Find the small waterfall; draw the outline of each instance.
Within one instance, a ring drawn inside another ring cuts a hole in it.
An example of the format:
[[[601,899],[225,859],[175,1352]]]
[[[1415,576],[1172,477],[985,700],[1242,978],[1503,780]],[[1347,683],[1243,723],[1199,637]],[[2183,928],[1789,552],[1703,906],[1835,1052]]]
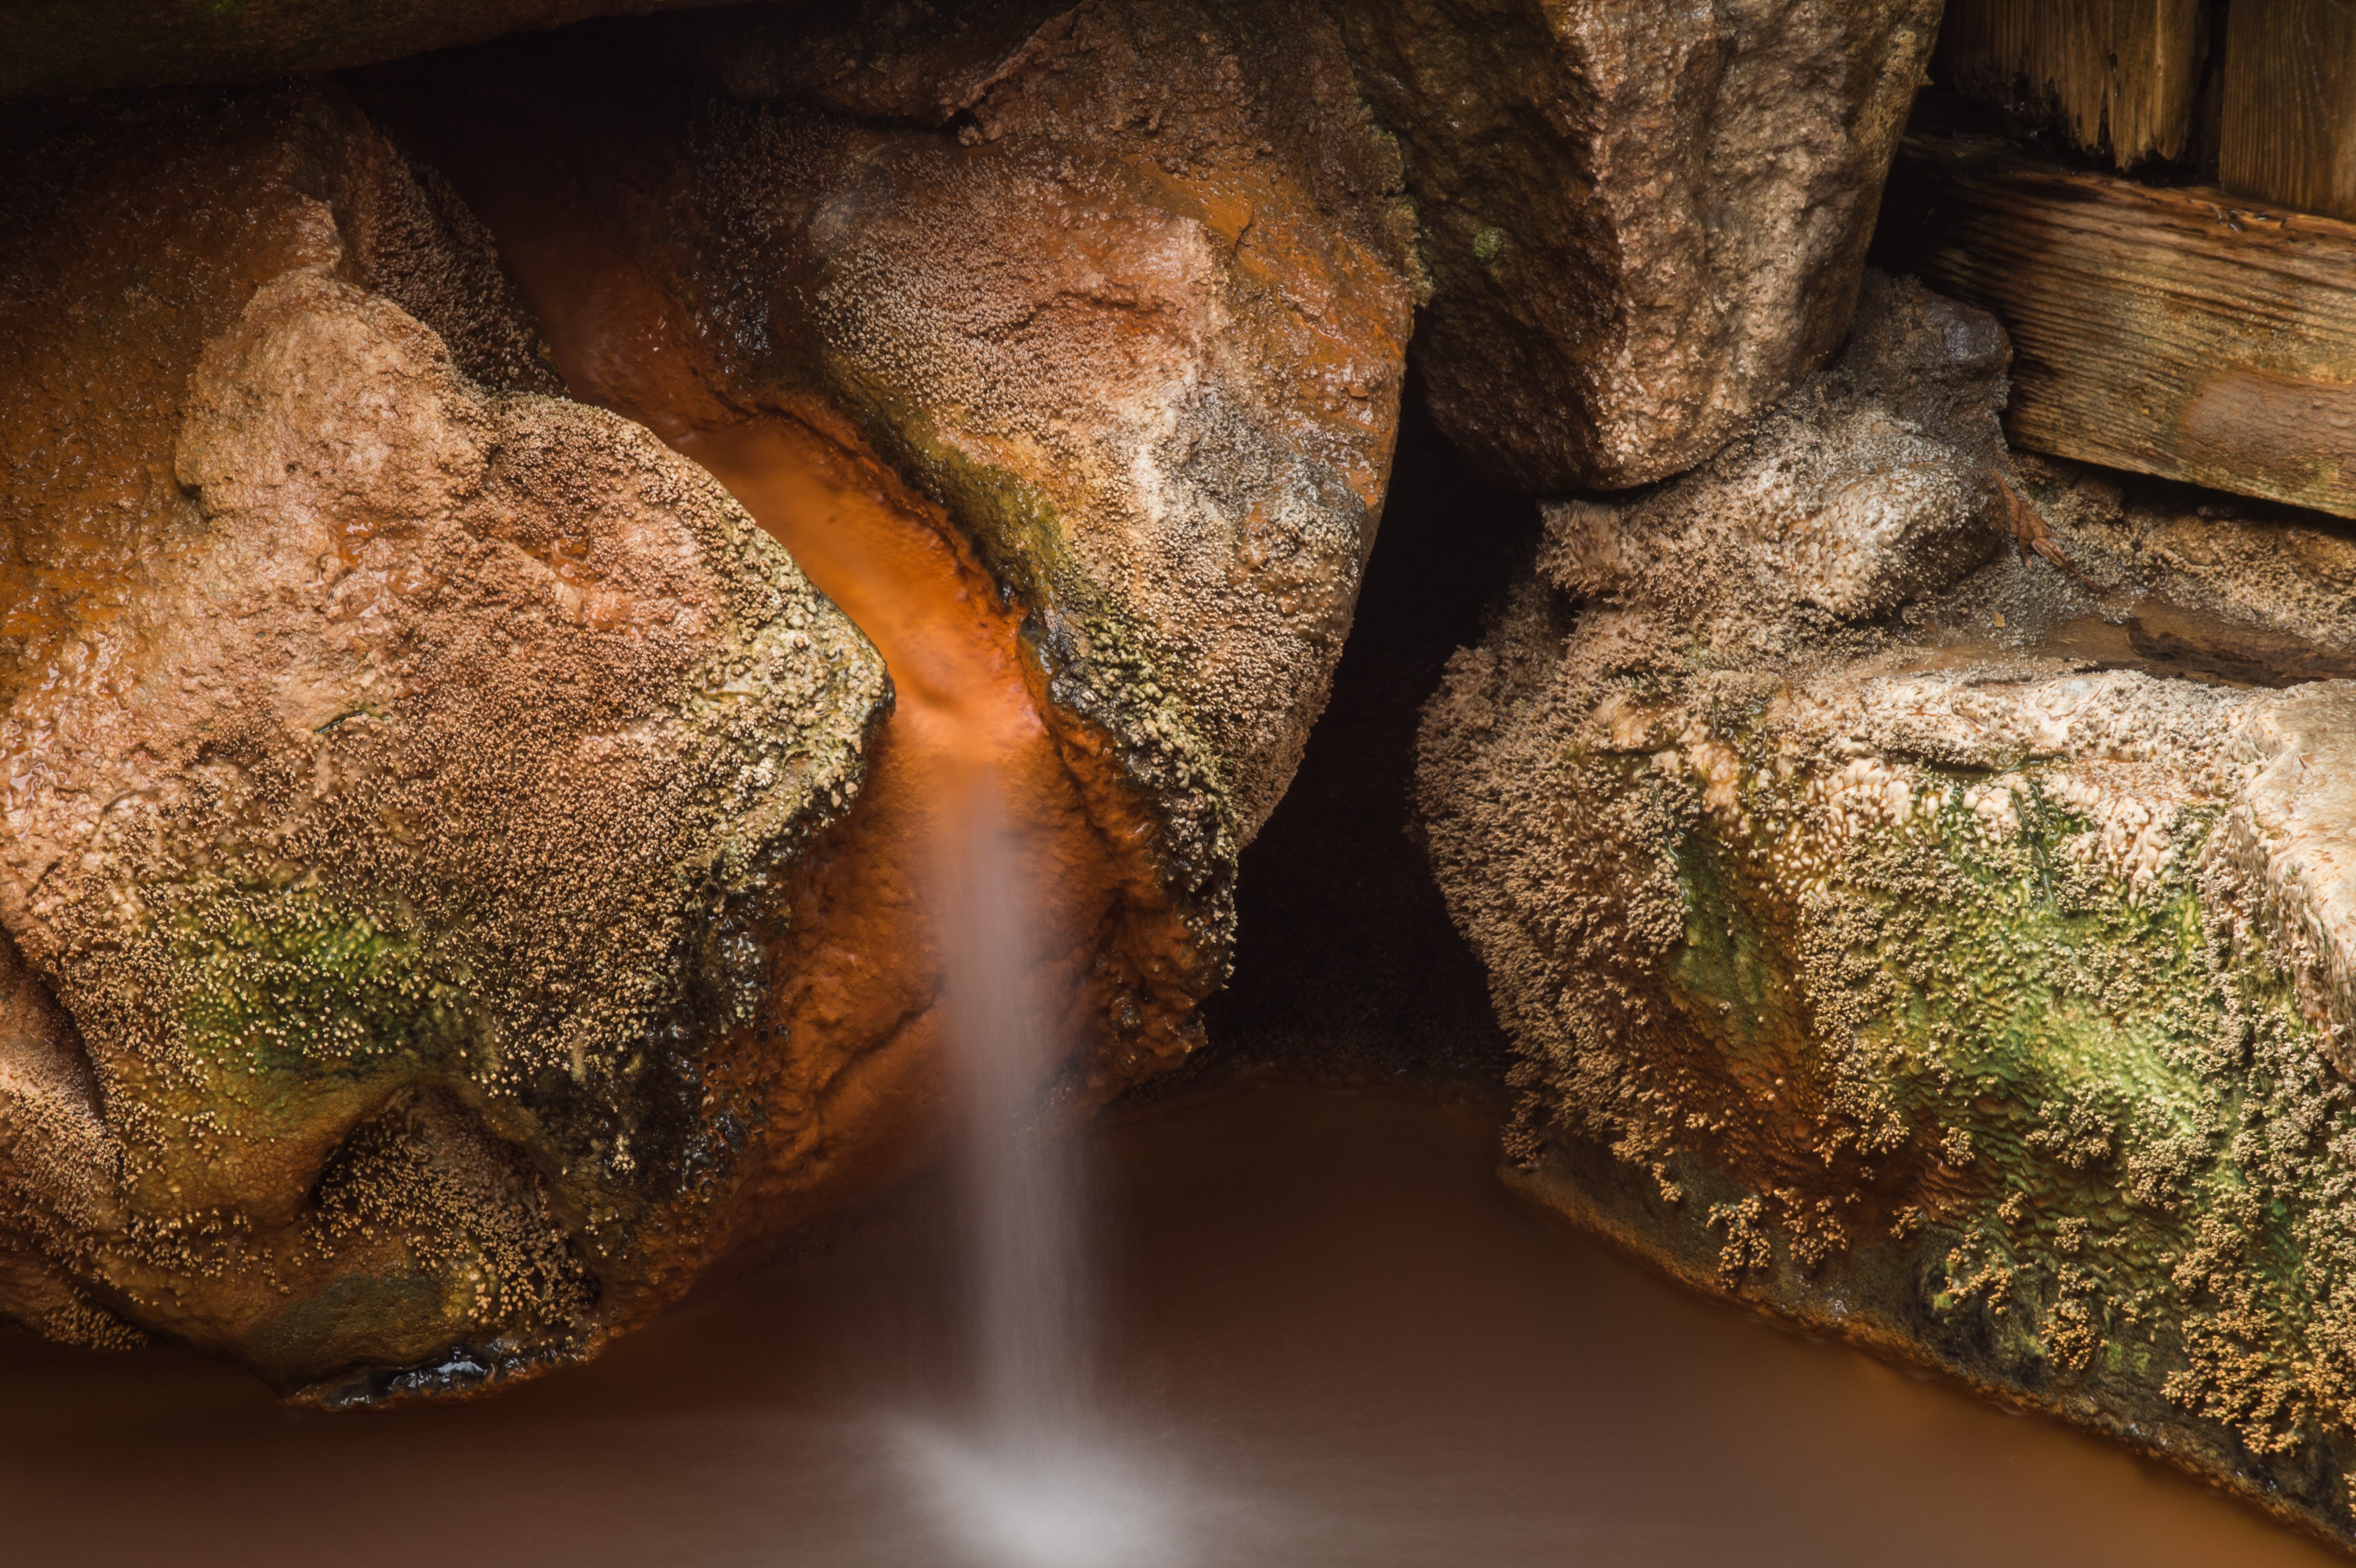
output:
[[[913,1453],[921,1480],[955,1545],[985,1568],[1145,1568],[1183,1562],[1167,1483],[1153,1484],[1123,1459],[1098,1392],[1087,1251],[1084,1173],[1076,1144],[1043,1117],[1043,1091],[1066,1051],[1041,977],[1050,972],[1044,916],[991,779],[972,794],[964,831],[950,848],[939,877],[946,1018],[961,1113],[955,1169],[965,1247],[962,1320],[967,1327],[974,1404],[966,1421],[914,1433]]]
[[[943,933],[947,1017],[961,1106],[958,1168],[973,1358],[980,1421],[999,1440],[1017,1446],[1044,1440],[1086,1418],[1094,1378],[1092,1330],[1083,1263],[1084,1192],[1076,1149],[1038,1121],[1041,1093],[1063,1052],[1033,980],[1046,961],[1037,911],[992,787],[985,784],[970,803],[961,863],[948,869]]]

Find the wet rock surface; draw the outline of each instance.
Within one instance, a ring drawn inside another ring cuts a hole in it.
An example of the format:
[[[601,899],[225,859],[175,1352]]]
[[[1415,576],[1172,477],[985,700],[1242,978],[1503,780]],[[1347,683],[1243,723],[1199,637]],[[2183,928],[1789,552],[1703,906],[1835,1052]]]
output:
[[[1068,1123],[1189,1058],[1246,915],[1261,957],[1215,1019],[1296,1069],[1508,1085],[1514,1184],[1687,1277],[2123,1436],[2345,1539],[2356,1402],[2351,944],[2356,944],[2356,546],[2329,525],[2007,453],[2004,338],[1989,318],[1860,267],[1881,176],[1936,16],[1917,0],[1772,7],[973,0],[954,6],[756,6],[605,24],[273,88],[177,90],[5,112],[0,142],[0,1311],[82,1345],[181,1338],[327,1405],[471,1392],[586,1355],[766,1243],[926,1160],[946,1094],[937,864],[977,779],[995,779],[1051,949],[1026,981],[1065,1046],[1039,1106]],[[1412,328],[1429,408],[1424,502],[1480,546],[1424,534],[1343,686],[1341,749],[1302,771],[1317,818],[1261,846],[1315,897],[1237,892],[1332,688],[1390,477]],[[1554,500],[1525,574],[1422,714],[1419,829],[1512,1045],[1465,1015],[1477,976],[1397,840],[1408,717],[1531,506],[1471,473]],[[423,6],[376,19],[399,44],[272,35],[307,65],[455,38]]]
[[[698,190],[705,223],[723,244],[692,263],[711,293],[765,304],[777,348],[744,370],[755,381],[813,376],[881,432],[878,442],[951,504],[1001,574],[1035,607],[1033,634],[1063,700],[1105,726],[1162,801],[1204,796],[1188,820],[1171,819],[1172,850],[1205,876],[1258,827],[1291,774],[1346,632],[1395,439],[1416,261],[1397,155],[1357,96],[1339,36],[1312,5],[1124,4],[967,6],[945,24],[878,5],[837,19],[728,16],[697,32],[696,54],[751,111],[713,119],[693,155],[713,165]]]
[[[1625,506],[1556,505],[1535,568],[1483,644],[1460,655],[1425,715],[1419,787],[1436,870],[1517,1044],[1521,1106],[1508,1145],[1518,1188],[1708,1287],[1756,1301],[2166,1454],[2308,1525],[2345,1537],[2351,1378],[2346,1311],[2355,1117],[2344,1071],[2350,923],[2342,907],[2352,688],[2339,681],[2266,687],[2219,677],[2216,660],[2139,654],[2133,626],[2182,624],[2347,646],[2312,589],[2272,601],[2233,553],[2337,552],[2338,542],[2252,523],[2186,552],[2161,500],[2131,509],[2089,476],[2010,464],[1995,435],[2003,354],[1993,323],[1906,284],[1869,278],[1855,338],[1837,366],[1708,465]]]
[[[578,249],[529,240],[565,205],[595,211],[620,284],[663,300],[663,357],[576,352],[575,391],[661,423],[656,404],[704,402],[689,422],[723,423],[731,411],[826,408],[942,508],[1021,613],[1023,656],[1056,737],[1102,798],[1090,809],[1148,865],[1151,882],[1123,894],[1126,1027],[1087,1083],[1108,1088],[1176,1059],[1194,1036],[1193,1007],[1219,983],[1232,935],[1235,859],[1289,781],[1339,656],[1391,457],[1413,292],[1394,159],[1355,99],[1337,40],[1314,12],[1138,4],[1079,8],[976,7],[917,24],[887,8],[810,16],[757,9],[647,32],[680,66],[676,92],[619,132],[604,125],[637,59],[581,59],[570,85],[516,111],[510,50],[380,80],[382,105],[500,228],[530,280],[574,268]],[[538,139],[540,175],[498,174],[468,145]],[[605,310],[582,294],[582,323]]]
[[[145,181],[74,191],[87,144],[44,169],[72,202],[11,272],[14,609],[1,905],[24,1012],[9,1105],[12,1240],[41,1287],[10,1307],[51,1330],[106,1340],[138,1326],[184,1336],[294,1389],[357,1363],[399,1367],[469,1342],[486,1371],[506,1357],[577,1351],[680,1289],[752,1111],[708,1079],[714,1050],[758,1010],[744,912],[851,797],[888,689],[873,649],[704,474],[613,414],[466,379],[439,335],[368,283],[328,191],[376,191],[400,161],[336,94],[297,91],[101,130],[150,165]],[[85,385],[139,421],[121,443],[59,452],[47,442],[99,433],[48,399]],[[215,273],[168,265],[229,201],[259,244],[207,247]],[[243,189],[156,157],[159,132]],[[526,336],[511,322],[471,351],[487,367]],[[134,277],[118,298],[88,291],[110,261]],[[381,233],[394,215],[359,206],[349,229]],[[169,312],[142,295],[180,288]]]

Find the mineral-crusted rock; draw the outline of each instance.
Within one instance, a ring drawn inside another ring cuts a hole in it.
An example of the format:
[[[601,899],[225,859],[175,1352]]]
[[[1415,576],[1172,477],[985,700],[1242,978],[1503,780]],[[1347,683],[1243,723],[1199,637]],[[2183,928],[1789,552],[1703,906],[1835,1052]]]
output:
[[[1290,0],[1254,6],[1226,0],[961,0],[916,7],[873,2],[845,6],[737,6],[714,14],[699,51],[732,91],[754,100],[792,95],[861,122],[948,126],[980,141],[1007,134],[1186,173],[1178,188],[1138,192],[1245,249],[1299,250],[1302,195],[1348,229],[1403,153],[1434,292],[1419,350],[1440,423],[1463,448],[1515,485],[1625,487],[1680,472],[1708,455],[1829,357],[1845,332],[1882,177],[1939,21],[1939,0],[1715,0],[1706,6],[1526,0]],[[497,4],[209,5],[185,0],[159,5],[36,6],[0,74],[0,95],[259,77],[362,64],[599,15],[703,7],[694,0],[501,0]],[[1311,406],[1365,386],[1364,363],[1344,352],[1300,396]],[[1395,237],[1370,244],[1379,267],[1415,270]],[[1312,289],[1292,336],[1329,326]],[[669,39],[652,31],[648,60],[665,58]],[[1354,264],[1320,240],[1321,262]]]
[[[538,395],[489,393],[453,361],[494,367],[530,335],[511,322],[460,354],[371,283],[347,236],[387,263],[435,248],[429,203],[363,120],[331,96],[294,91],[203,109],[133,112],[47,144],[13,171],[19,206],[1,313],[9,578],[0,916],[7,930],[8,1063],[0,1072],[11,1312],[56,1335],[101,1341],[161,1330],[244,1361],[286,1390],[346,1371],[450,1360],[457,1381],[586,1348],[677,1294],[704,1258],[705,1208],[726,1194],[749,1111],[710,1066],[759,1005],[742,917],[859,786],[863,741],[887,700],[883,669],[865,642],[705,474],[615,415]],[[454,244],[404,275],[422,293],[483,263]],[[416,197],[338,211],[326,195]]]
[[[2016,462],[2056,544],[2089,584],[2139,607],[2127,624],[2136,651],[2264,685],[2356,672],[2356,540],[2337,519],[2261,501],[2217,495],[2025,454]]]
[[[0,1113],[11,1241],[0,1308],[80,1339],[182,1336],[328,1402],[458,1389],[592,1352],[729,1256],[909,1166],[937,1130],[947,1085],[935,886],[963,791],[994,776],[1051,941],[1027,976],[1064,1051],[1045,1103],[1083,1111],[1184,1053],[1226,959],[1235,855],[1284,788],[1340,651],[1389,463],[1413,293],[1396,172],[1323,22],[1146,3],[1086,9],[991,55],[978,90],[927,31],[864,76],[720,94],[708,76],[647,88],[646,60],[697,58],[677,26],[506,45],[358,80],[402,147],[325,87],[80,106],[25,135],[0,259],[9,820],[0,996],[22,1114]]]
[[[979,536],[994,568],[1030,604],[1058,699],[1108,729],[1172,817],[1173,849],[1207,885],[1276,804],[1324,699],[1374,530],[1394,440],[1413,299],[1412,218],[1400,196],[1398,157],[1357,98],[1337,32],[1312,5],[1111,0],[1091,5],[970,5],[923,18],[881,4],[817,25],[750,14],[705,43],[725,84],[768,112],[721,118],[704,135],[702,207],[729,288],[763,300],[771,329],[803,362],[747,365],[749,379],[813,376],[884,433],[878,438]],[[799,87],[822,113],[778,100]]]
[[[1414,271],[1395,155],[1357,100],[1335,34],[1314,9],[1134,0],[1129,5],[963,6],[925,19],[885,6],[835,12],[752,11],[648,26],[646,49],[681,55],[731,98],[613,130],[611,106],[625,80],[587,74],[530,108],[493,109],[455,139],[435,101],[498,100],[517,56],[494,50],[388,95],[386,111],[444,165],[498,230],[536,298],[564,292],[581,250],[525,236],[583,220],[551,210],[551,188],[616,240],[613,271],[671,314],[663,365],[691,364],[699,393],[602,350],[573,352],[583,394],[626,410],[710,399],[682,427],[816,401],[855,417],[859,434],[945,510],[1023,614],[1023,646],[1064,742],[1105,759],[1144,823],[1177,943],[1156,935],[1159,1010],[1178,1019],[1219,979],[1230,934],[1234,859],[1281,793],[1327,690],[1376,518],[1396,431]],[[483,169],[469,149],[560,123],[573,129],[526,176]]]
[[[648,48],[676,51],[734,97],[614,126],[612,105],[627,79],[587,70],[529,108],[509,103],[459,134],[433,128],[438,101],[497,101],[517,58],[500,49],[419,78],[386,107],[456,178],[500,236],[581,394],[694,434],[761,410],[844,410],[865,442],[923,490],[1019,614],[1025,675],[1108,843],[1145,871],[1106,913],[1102,976],[1123,989],[1071,1077],[1084,1103],[1176,1058],[1196,1033],[1192,1009],[1221,979],[1232,934],[1235,859],[1282,791],[1328,688],[1375,527],[1394,439],[1414,293],[1396,160],[1355,98],[1337,41],[1313,10],[1137,1],[1064,12],[1034,5],[957,7],[915,23],[891,6],[824,13],[755,12],[648,25]],[[616,352],[603,301],[630,295],[663,302],[663,352]],[[522,143],[553,124],[567,128],[547,155],[500,173],[469,151],[487,141]],[[611,243],[606,284],[582,285],[584,242]]]
[[[2165,527],[2066,505],[2050,471],[2011,470],[1995,443],[2001,344],[1984,316],[1870,279],[1855,342],[1837,367],[1709,465],[1626,507],[1557,506],[1537,570],[1485,645],[1461,656],[1427,712],[1419,784],[1435,869],[1522,1053],[1523,1101],[1510,1144],[1521,1189],[1687,1275],[2153,1448],[2344,1539],[2356,1410],[2356,1114],[2348,1082],[2351,810],[2356,810],[2356,687],[2328,681],[2274,690],[2146,668],[2126,634],[2137,618],[2245,610],[2224,595],[2189,609],[2132,582]],[[1996,476],[2050,504],[2068,570],[2011,549],[1976,571],[2018,520]],[[2333,635],[2291,603],[2272,617]]]
[[[1875,277],[1846,357],[1777,408],[1695,478],[1621,506],[1573,501],[1557,508],[1549,534],[1549,571],[1574,593],[1601,602],[1652,598],[1690,613],[1731,586],[1694,575],[1684,563],[1706,556],[1740,568],[1744,593],[1832,623],[1875,619],[1923,592],[1945,587],[1992,554],[1998,538],[1991,524],[2005,450],[1992,412],[2000,405],[2007,348],[2001,328],[1986,314],[1962,309],[1920,288]],[[1751,630],[1762,654],[1786,633],[1779,618],[1761,614]]]
[[[1928,57],[1942,7],[1937,0],[1717,0],[1706,5],[1539,0],[1333,0],[1368,101],[1401,147],[1434,292],[1415,347],[1437,421],[1456,443],[1501,479],[1519,488],[1624,487],[1677,474],[1707,457],[1833,355],[1846,333],[1884,175]]]

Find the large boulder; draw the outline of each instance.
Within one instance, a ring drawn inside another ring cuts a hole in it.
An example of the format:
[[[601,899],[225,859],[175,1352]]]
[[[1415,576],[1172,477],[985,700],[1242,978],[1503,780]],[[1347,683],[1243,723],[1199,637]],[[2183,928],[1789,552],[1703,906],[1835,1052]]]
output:
[[[1941,0],[1713,0],[1709,3],[1506,0],[1332,0],[1369,105],[1400,146],[1433,291],[1416,351],[1441,430],[1498,481],[1521,489],[1622,488],[1676,475],[1709,455],[1832,356],[1847,330],[1886,171],[1930,56]]]
[[[751,101],[791,97],[869,126],[914,126],[1126,154],[1172,175],[1189,170],[1211,226],[1252,249],[1291,245],[1255,174],[1301,186],[1326,219],[1358,208],[1402,162],[1413,208],[1390,208],[1376,250],[1430,297],[1418,352],[1440,427],[1494,476],[1518,488],[1625,487],[1676,475],[1708,456],[1831,356],[1844,334],[1887,167],[1939,25],[1941,0],[1716,0],[1701,5],[1526,0],[1291,0],[1259,7],[1220,0],[959,0],[937,5],[711,5],[708,0],[412,0],[404,5],[106,3],[35,5],[0,72],[0,97],[177,82],[238,80],[368,64],[586,17],[681,10],[679,29],[648,31],[642,66],[658,66],[681,37],[728,91]],[[1419,223],[1419,261],[1395,242]],[[1342,389],[1365,367],[1328,366]],[[931,177],[905,165],[888,178]]]
[[[898,7],[739,11],[647,27],[643,51],[680,60],[690,81],[676,101],[621,114],[633,63],[604,55],[537,95],[516,92],[521,55],[498,48],[384,80],[382,111],[450,174],[499,234],[579,395],[631,411],[690,446],[753,412],[829,411],[934,505],[1020,613],[1022,650],[1047,726],[1074,760],[1093,815],[1147,869],[1108,912],[1112,966],[1129,990],[1113,1009],[1140,1020],[1085,1077],[1098,1093],[1181,1054],[1195,1033],[1192,1008],[1221,980],[1232,935],[1234,863],[1289,781],[1340,655],[1396,438],[1414,269],[1395,157],[1356,99],[1336,35],[1313,9],[1140,1],[1068,10],[1016,3],[913,19]],[[660,353],[639,353],[602,325],[626,296],[667,322]],[[533,149],[512,159],[480,156],[484,143]]]
[[[333,96],[301,91],[100,119],[24,159],[13,188],[40,221],[17,232],[5,300],[8,605],[0,912],[15,1014],[1,1115],[16,1316],[71,1339],[159,1328],[246,1362],[281,1387],[457,1357],[466,1375],[587,1346],[684,1287],[755,1112],[711,1063],[760,1017],[760,974],[741,953],[746,912],[854,795],[887,688],[873,650],[710,477],[616,415],[530,392],[494,392],[457,367],[542,377],[498,303],[497,269],[464,243],[366,122]],[[472,273],[471,306],[503,332],[444,320],[465,354],[398,303]]]
[[[1340,35],[1313,5],[1119,0],[1089,5],[976,5],[922,18],[885,4],[813,22],[758,12],[718,16],[702,33],[703,57],[732,94],[764,110],[712,123],[700,146],[704,253],[682,261],[712,303],[752,295],[765,304],[779,351],[747,378],[819,380],[953,509],[1036,614],[1035,632],[1064,700],[1107,726],[1165,804],[1198,793],[1196,819],[1171,829],[1203,874],[1257,831],[1291,775],[1346,634],[1393,450],[1414,295],[1414,228],[1395,150],[1357,95]]]
[[[1535,572],[1483,646],[1461,654],[1426,714],[1419,788],[1435,869],[1519,1048],[1522,1101],[1509,1145],[1519,1189],[1690,1278],[2110,1432],[2345,1537],[2355,1451],[2356,1111],[2348,1087],[2356,686],[2302,678],[2314,661],[2350,653],[2343,620],[2240,569],[2291,542],[2260,521],[2202,536],[2083,477],[2012,466],[1996,432],[2005,355],[1993,322],[1906,284],[1869,279],[1854,343],[1833,368],[1711,464],[1633,502],[1555,506]]]

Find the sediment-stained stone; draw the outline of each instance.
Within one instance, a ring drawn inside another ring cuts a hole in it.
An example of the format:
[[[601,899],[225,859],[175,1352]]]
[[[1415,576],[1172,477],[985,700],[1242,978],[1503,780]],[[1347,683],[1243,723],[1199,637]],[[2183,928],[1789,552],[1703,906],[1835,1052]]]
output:
[[[0,917],[8,931],[4,1228],[19,1289],[0,1305],[54,1335],[103,1342],[158,1330],[244,1361],[284,1391],[432,1364],[455,1383],[588,1350],[685,1287],[755,1110],[710,1073],[714,1051],[759,1015],[759,956],[744,918],[855,792],[888,688],[873,650],[710,477],[621,418],[536,393],[494,393],[457,366],[494,367],[528,332],[475,337],[464,355],[392,299],[400,255],[439,250],[407,283],[497,270],[427,221],[433,207],[364,120],[331,92],[300,90],[109,112],[22,155],[5,296],[7,612]],[[404,232],[415,245],[375,244],[372,277],[348,237]]]
[[[1221,979],[1232,934],[1235,859],[1289,782],[1346,634],[1395,441],[1416,275],[1395,156],[1357,99],[1336,36],[1314,9],[1137,2],[1088,7],[968,6],[924,18],[893,8],[750,11],[646,25],[644,48],[687,62],[692,87],[628,112],[629,73],[601,59],[519,94],[512,46],[384,77],[382,111],[457,184],[497,232],[580,395],[628,411],[692,449],[737,421],[824,408],[936,507],[1019,616],[1025,677],[1123,862],[1144,869],[1108,914],[1103,976],[1116,1025],[1075,1072],[1087,1099],[1177,1059],[1197,1035],[1193,1008]],[[625,299],[662,349],[646,354],[608,326]]]
[[[1708,457],[1835,354],[1846,334],[1885,174],[1938,30],[1941,0],[1716,0],[1701,5],[1625,0],[1331,0],[1367,103],[1400,148],[1433,291],[1415,347],[1437,422],[1468,455],[1515,489],[1622,488],[1678,474]]]
[[[1312,5],[1125,0],[1091,5],[966,5],[931,18],[877,5],[832,21],[733,22],[702,46],[720,80],[760,112],[716,118],[705,133],[701,203],[716,242],[698,263],[712,293],[760,296],[787,352],[750,373],[780,378],[789,355],[886,436],[879,442],[944,497],[1027,602],[1061,700],[1109,729],[1170,816],[1173,854],[1205,878],[1259,827],[1291,775],[1346,631],[1391,459],[1418,269],[1397,152],[1358,97],[1339,33]]]
[[[2297,632],[2344,653],[2335,618],[2288,603],[2266,616],[2162,518],[2079,475],[2009,464],[1995,434],[2004,355],[1992,322],[1906,284],[1869,278],[1854,342],[1833,368],[1712,464],[1635,502],[1552,507],[1537,569],[1486,644],[1461,655],[1426,713],[1419,787],[1435,868],[1522,1053],[1511,1178],[1518,1189],[1686,1275],[2160,1452],[2312,1527],[2349,1540],[2356,1442],[2356,1109],[2346,1076],[2356,688],[2333,680],[2271,688],[2218,680],[2189,640],[2168,660],[2134,652],[2136,623]],[[2000,478],[2048,521],[2028,532]],[[2267,523],[2216,539],[2228,555]]]
[[[1062,1049],[1042,1104],[1073,1115],[1184,1055],[1231,941],[1234,858],[1284,789],[1338,656],[1386,482],[1415,285],[1394,161],[1355,99],[1331,30],[1292,36],[1250,9],[1098,6],[1021,36],[955,108],[856,108],[860,80],[718,86],[680,27],[460,56],[355,80],[378,123],[324,85],[86,104],[16,136],[0,263],[5,688],[11,839],[0,875],[13,1112],[0,1105],[11,1243],[0,1307],[68,1338],[184,1337],[324,1402],[464,1391],[588,1353],[679,1296],[701,1272],[924,1158],[947,1093],[936,887],[966,792],[993,777],[1053,945],[1027,977]],[[884,73],[920,107],[978,56],[933,59]]]

